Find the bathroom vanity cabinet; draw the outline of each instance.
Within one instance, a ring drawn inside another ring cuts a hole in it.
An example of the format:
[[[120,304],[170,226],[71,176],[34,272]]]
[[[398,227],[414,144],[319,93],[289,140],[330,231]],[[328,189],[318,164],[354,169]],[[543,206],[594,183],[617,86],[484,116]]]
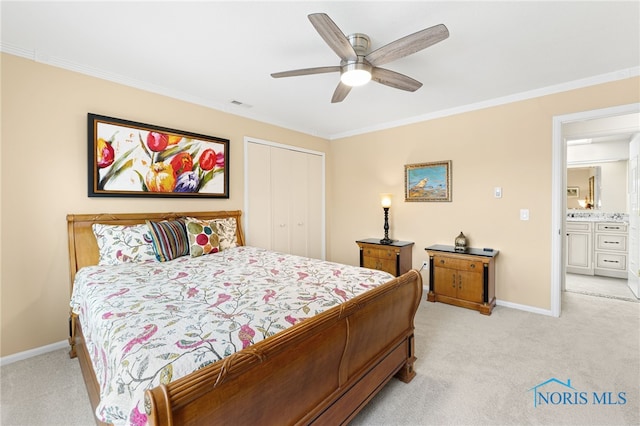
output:
[[[628,236],[628,225],[623,222],[579,221],[566,221],[566,272],[578,274],[605,276],[623,278],[627,278]]]

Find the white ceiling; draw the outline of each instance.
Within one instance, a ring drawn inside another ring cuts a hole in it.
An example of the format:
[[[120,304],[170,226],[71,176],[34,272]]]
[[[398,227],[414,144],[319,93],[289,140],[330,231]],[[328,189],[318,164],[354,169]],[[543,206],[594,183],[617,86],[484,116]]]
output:
[[[640,68],[640,1],[591,1],[545,2],[533,1],[463,2],[459,1],[367,2],[360,1],[290,2],[149,2],[21,2],[1,1],[1,51],[46,63],[331,139],[510,101],[638,75]],[[314,29],[307,17],[309,13],[326,12],[346,35],[359,31],[370,36],[373,50],[408,34],[442,23],[448,27],[451,37],[420,52],[383,66],[421,81],[425,85],[413,94],[374,83],[353,89],[343,103],[331,104],[330,99],[340,77],[337,73],[274,79],[269,75],[277,71],[339,64],[339,59]]]

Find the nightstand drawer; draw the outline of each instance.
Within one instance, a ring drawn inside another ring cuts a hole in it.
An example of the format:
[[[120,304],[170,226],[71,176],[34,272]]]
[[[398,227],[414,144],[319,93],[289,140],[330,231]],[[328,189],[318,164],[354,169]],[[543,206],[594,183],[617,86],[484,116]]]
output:
[[[373,257],[383,259],[394,259],[396,255],[395,249],[373,248],[364,246],[363,250],[366,257]]]
[[[379,270],[388,272],[394,274],[396,273],[396,263],[395,259],[381,259],[373,257],[364,257],[362,266],[366,268]]]
[[[442,267],[459,270],[469,271],[474,272],[474,271],[481,272],[483,269],[483,262],[464,259],[460,259],[452,258],[444,256],[434,256],[434,267]]]

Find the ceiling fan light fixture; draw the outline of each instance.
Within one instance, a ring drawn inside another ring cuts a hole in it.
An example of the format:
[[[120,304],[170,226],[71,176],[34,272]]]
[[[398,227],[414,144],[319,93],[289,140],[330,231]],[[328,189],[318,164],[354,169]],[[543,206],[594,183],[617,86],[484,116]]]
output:
[[[349,86],[355,87],[356,86],[361,86],[367,83],[371,80],[371,67],[367,64],[360,62],[355,62],[343,66],[341,76],[341,82]]]

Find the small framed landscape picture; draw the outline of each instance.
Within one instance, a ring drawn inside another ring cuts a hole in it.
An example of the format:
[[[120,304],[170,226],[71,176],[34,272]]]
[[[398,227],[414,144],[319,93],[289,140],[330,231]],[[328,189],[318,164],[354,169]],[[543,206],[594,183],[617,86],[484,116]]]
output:
[[[579,187],[567,187],[567,197],[570,198],[579,198]]]
[[[418,201],[431,202],[435,201],[450,202],[452,199],[452,190],[451,186],[452,178],[452,170],[451,172],[452,161],[444,161],[414,164],[405,165],[405,201]]]

